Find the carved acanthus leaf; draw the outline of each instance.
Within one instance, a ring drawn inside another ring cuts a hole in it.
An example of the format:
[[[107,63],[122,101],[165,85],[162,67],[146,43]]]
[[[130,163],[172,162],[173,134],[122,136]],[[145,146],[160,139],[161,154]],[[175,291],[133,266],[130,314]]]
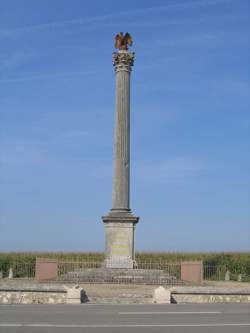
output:
[[[113,53],[113,65],[114,65],[116,69],[122,69],[122,68],[126,69],[130,71],[132,66],[133,66],[134,60],[134,53],[126,52],[117,52]]]

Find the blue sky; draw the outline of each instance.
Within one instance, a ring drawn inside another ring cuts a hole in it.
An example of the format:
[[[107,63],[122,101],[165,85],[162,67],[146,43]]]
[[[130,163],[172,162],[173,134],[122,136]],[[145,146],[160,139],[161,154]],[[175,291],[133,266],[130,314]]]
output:
[[[131,209],[141,218],[136,231],[136,249],[142,251],[249,251],[250,237],[250,156],[250,115],[249,49],[250,13],[248,0],[185,0],[145,1],[21,0],[0,0],[0,155],[1,161],[0,192],[0,251],[102,251],[104,247],[104,227],[100,218],[111,209],[114,114],[114,72],[112,66],[113,38],[118,31],[130,32],[134,40],[133,51],[137,52],[131,80]]]

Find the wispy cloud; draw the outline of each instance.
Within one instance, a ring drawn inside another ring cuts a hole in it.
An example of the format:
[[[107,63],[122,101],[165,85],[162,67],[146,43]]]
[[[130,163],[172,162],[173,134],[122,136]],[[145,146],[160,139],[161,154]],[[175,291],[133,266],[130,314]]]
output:
[[[35,56],[35,53],[28,53],[20,52],[16,52],[16,53],[9,55],[1,55],[0,62],[0,70],[4,70],[8,69],[8,70],[19,67],[19,66],[24,64],[29,61],[29,60]]]
[[[163,39],[156,39],[155,42],[160,46],[183,46],[200,44],[207,46],[216,46],[233,45],[242,43],[244,44],[248,43],[248,35],[245,35],[240,32],[233,32],[229,30],[223,31],[217,31],[213,33],[196,33],[180,36],[182,37],[171,38],[171,36],[167,37]]]
[[[143,164],[139,164],[134,167],[135,173],[135,178],[140,180],[144,182],[158,182],[163,183],[174,182],[185,179],[189,179],[192,177],[205,173],[214,168],[213,166],[204,161],[195,158],[183,157],[179,157],[177,158],[170,159],[163,161],[157,161],[153,163],[145,161]]]
[[[30,142],[21,140],[15,141],[17,140],[2,140],[0,143],[1,152],[0,156],[1,168],[5,168],[10,170],[14,168],[21,168],[25,166],[29,166],[29,168],[33,168],[35,166],[39,166],[43,167],[45,159],[46,153],[38,143]]]
[[[64,154],[58,153],[48,146],[41,142],[32,140],[15,140],[13,139],[0,142],[1,153],[0,158],[3,172],[8,174],[14,171],[18,172],[29,172],[29,170],[42,170],[46,169],[52,172],[55,170],[64,170],[64,172],[69,173],[73,170],[77,172],[82,173],[84,169],[88,170],[90,176],[96,178],[95,175],[110,176],[112,171],[112,160],[104,162],[97,157],[96,159],[89,159],[82,156],[73,157],[64,152]],[[206,161],[197,158],[187,157],[178,157],[165,160],[159,160],[154,162],[148,161],[140,162],[133,165],[133,177],[139,181],[150,183],[164,183],[177,182],[185,180],[189,180],[197,176],[203,175],[216,168]],[[72,130],[61,134],[61,136],[57,135],[56,140],[61,141],[61,139],[73,138],[74,140],[91,135],[91,133],[77,130]]]
[[[192,24],[203,23],[207,20],[228,20],[233,21],[241,19],[246,19],[250,18],[248,13],[232,14],[226,13],[224,14],[212,15],[208,13],[204,13],[201,15],[197,16],[193,16],[177,19],[178,18],[172,19],[167,19],[147,20],[144,18],[138,18],[137,20],[131,21],[128,22],[129,27],[158,27],[156,28],[164,27],[170,25],[181,25]],[[115,22],[108,22],[104,24],[107,25],[113,26]]]
[[[36,31],[47,29],[53,29],[66,27],[71,26],[75,26],[94,23],[117,19],[126,18],[130,18],[139,14],[145,14],[149,13],[167,11],[171,9],[191,9],[195,7],[203,7],[225,3],[233,1],[231,0],[205,0],[203,1],[198,0],[194,1],[189,1],[175,2],[169,3],[163,6],[146,7],[146,8],[126,10],[120,12],[116,12],[109,14],[97,16],[68,20],[61,21],[57,21],[45,23],[12,29],[4,29],[0,30],[0,37],[10,37],[14,34],[21,33]]]
[[[220,37],[218,33],[214,34],[198,34],[186,36],[181,38],[169,39],[162,39],[157,41],[158,44],[163,45],[173,46],[174,45],[195,44],[199,44],[204,43],[202,44],[208,45],[212,42],[213,44],[217,42],[219,38]]]
[[[72,157],[65,152],[64,153],[60,153],[38,141],[32,140],[12,140],[5,140],[0,143],[0,148],[1,180],[8,179],[10,175],[19,175],[22,177],[23,173],[29,176],[30,172],[35,173],[40,170],[49,170],[52,174],[56,174],[59,172],[70,174],[74,172],[82,177],[91,177],[94,179],[98,179],[102,177],[108,176],[111,174],[112,164],[112,160],[109,164],[97,158],[90,159],[83,156]]]
[[[89,70],[85,71],[75,71],[63,73],[50,73],[38,75],[31,75],[16,77],[12,77],[0,79],[0,83],[15,83],[29,81],[37,81],[51,79],[71,78],[75,77],[84,76],[89,76],[99,74],[107,71],[110,69],[106,68],[108,69]]]
[[[250,81],[246,81],[237,79],[230,78],[232,79],[217,80],[217,82],[218,88],[223,90],[228,93],[232,93],[234,94],[241,95],[250,96]]]
[[[80,140],[84,140],[89,139],[87,140],[93,139],[93,137],[94,133],[90,131],[84,130],[80,130],[74,129],[76,130],[71,130],[62,132],[55,135],[55,140],[59,140],[61,142],[75,142]]]

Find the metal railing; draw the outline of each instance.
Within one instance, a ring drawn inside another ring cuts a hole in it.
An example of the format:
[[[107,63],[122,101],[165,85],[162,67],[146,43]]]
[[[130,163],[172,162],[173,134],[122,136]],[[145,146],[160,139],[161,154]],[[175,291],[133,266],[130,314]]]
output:
[[[0,263],[0,278],[14,278],[33,279],[35,276],[35,263],[34,263],[12,262],[14,263]]]
[[[174,264],[169,264],[165,262],[137,262],[135,269],[118,268],[114,269],[106,268],[103,262],[58,262],[58,273],[57,280],[61,281],[70,282],[100,283],[123,283],[146,284],[160,284],[158,283],[173,285],[182,284],[181,278],[181,267],[180,263]]]
[[[106,269],[103,261],[58,261],[58,266],[57,281],[103,283],[145,283],[154,284],[163,283],[173,285],[182,284],[181,277],[181,263],[169,263],[164,261],[154,262],[147,262],[137,261],[135,269]],[[209,264],[211,265],[203,265],[203,280],[208,281],[227,281],[250,282],[250,276],[243,267],[235,269],[226,265]],[[10,278],[31,279],[35,278],[36,263],[17,262],[9,263],[0,263],[0,278]]]
[[[243,268],[234,268],[230,267],[227,265],[219,265],[211,264],[209,265],[203,265],[203,279],[209,281],[231,281],[246,282],[250,282],[250,275],[246,274],[245,269]]]

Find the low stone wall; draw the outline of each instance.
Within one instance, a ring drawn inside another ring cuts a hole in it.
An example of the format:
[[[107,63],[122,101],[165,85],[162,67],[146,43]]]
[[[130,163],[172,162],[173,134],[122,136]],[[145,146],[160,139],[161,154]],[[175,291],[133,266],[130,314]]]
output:
[[[236,289],[233,285],[227,287],[219,286],[215,286],[209,285],[211,286],[181,287],[171,288],[171,303],[207,303],[242,302],[250,302],[250,290],[249,285],[242,284],[240,289],[239,285]]]
[[[0,304],[61,304],[66,303],[67,290],[65,289],[63,285],[57,284],[40,284],[33,280],[25,279],[0,279]]]
[[[9,290],[3,291],[0,291],[0,304],[67,304],[67,291],[63,292],[59,291],[55,292],[41,291],[18,291]],[[185,293],[187,294],[171,292],[171,303],[217,303],[224,302],[250,302],[250,295],[238,294],[233,295],[231,294],[199,294]],[[134,293],[130,291],[122,294],[123,295],[106,295],[102,293],[88,296],[90,303],[111,304],[150,304],[154,303],[153,296],[146,293],[142,293],[138,291]]]
[[[10,281],[6,280],[2,280],[2,283],[0,283],[0,304],[67,304],[77,304],[84,303],[89,301],[87,295],[81,287],[77,285],[66,285],[47,283],[38,283],[33,280],[12,280]]]
[[[153,295],[158,286],[146,285],[90,284],[82,284],[78,287],[69,284],[65,285],[53,283],[38,283],[32,280],[23,281],[2,279],[0,283],[0,304],[57,304],[72,303],[77,304],[88,302],[94,304],[98,303],[107,304],[151,304],[155,302]],[[171,294],[171,303],[201,303],[224,302],[250,302],[250,284],[243,283],[241,284],[234,284],[219,286],[212,286],[178,287],[166,288]]]
[[[9,290],[3,291],[4,290],[0,291],[0,304],[62,304],[66,303],[66,291],[64,292],[57,292],[35,291],[13,291]]]
[[[183,303],[217,303],[236,302],[238,303],[242,302],[246,303],[250,302],[250,295],[240,295],[218,294],[212,295],[206,294],[208,295],[190,294],[176,294],[172,293],[171,296],[171,303],[178,303],[176,304]]]

